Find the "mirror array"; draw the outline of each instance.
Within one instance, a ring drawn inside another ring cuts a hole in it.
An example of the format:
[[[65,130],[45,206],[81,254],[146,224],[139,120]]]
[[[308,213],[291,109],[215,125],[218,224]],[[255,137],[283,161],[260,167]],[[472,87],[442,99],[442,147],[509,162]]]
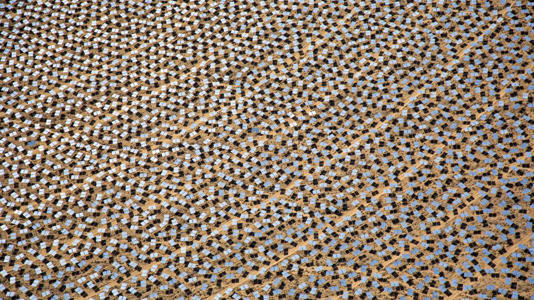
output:
[[[41,299],[115,298],[214,299],[297,298],[301,299],[404,298],[532,298],[534,289],[533,266],[533,183],[532,142],[534,137],[533,64],[533,5],[527,1],[290,1],[39,1],[0,2],[0,298]]]

